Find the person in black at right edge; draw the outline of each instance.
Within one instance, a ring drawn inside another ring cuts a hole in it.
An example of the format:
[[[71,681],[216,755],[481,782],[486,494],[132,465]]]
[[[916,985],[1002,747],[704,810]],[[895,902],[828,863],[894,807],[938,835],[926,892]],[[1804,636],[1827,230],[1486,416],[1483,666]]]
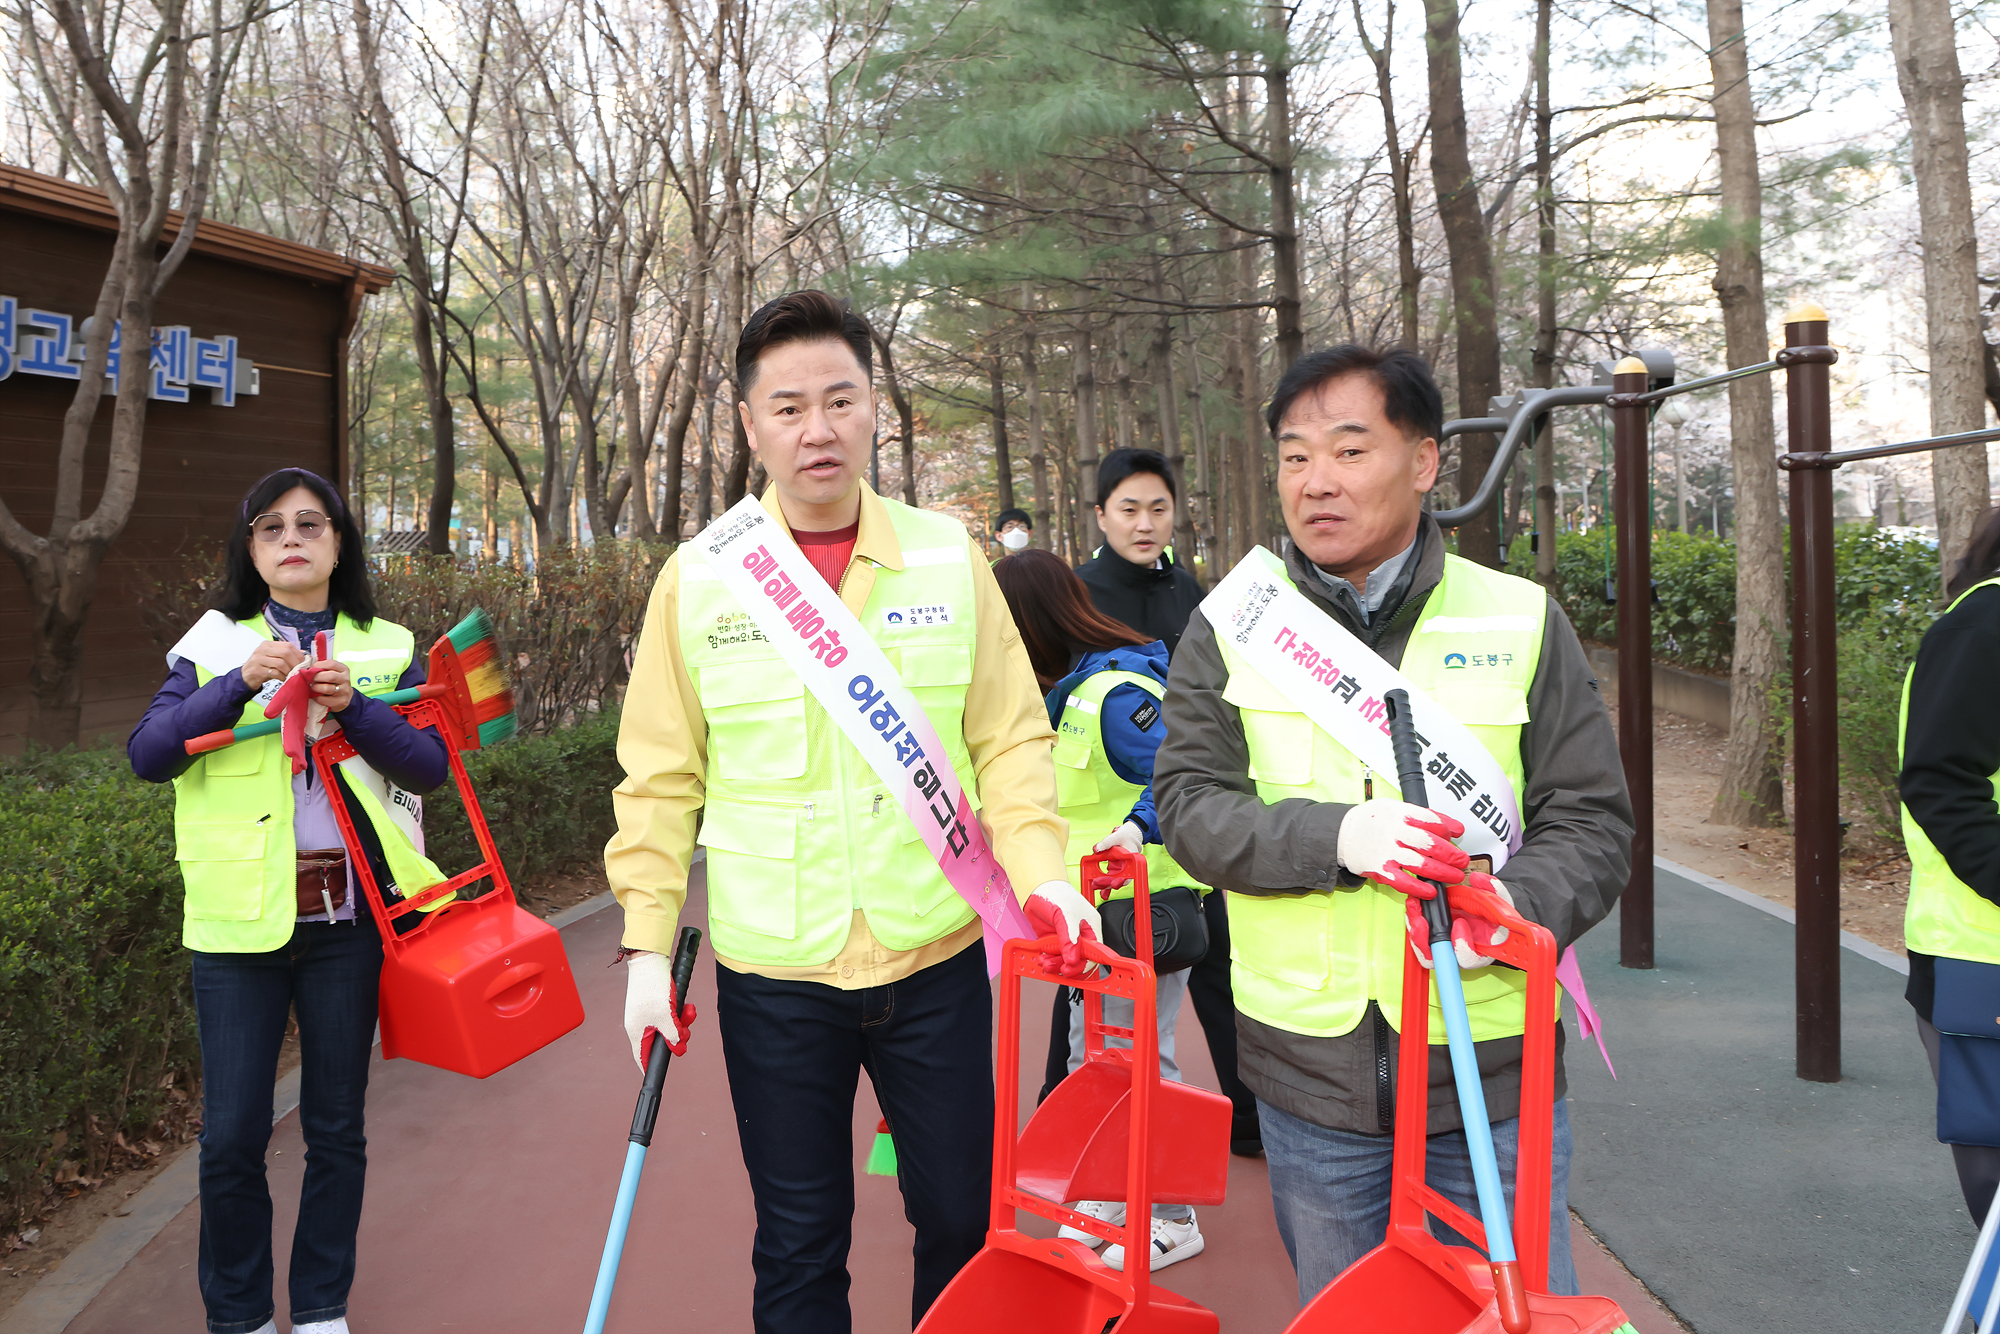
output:
[[[1901,822],[1912,870],[1904,928],[1910,968],[1906,995],[1939,1088],[1937,1138],[1950,1145],[1964,1201],[1975,1226],[1983,1224],[2000,1184],[2000,1108],[1989,1092],[2000,1079],[2000,1046],[1992,1018],[2000,1008],[2000,810],[1996,810],[1996,777],[2000,777],[2000,702],[1992,688],[1995,661],[2000,661],[2000,509],[1987,513],[1945,587],[1951,606],[1926,633],[1905,682],[1902,704],[1900,792]],[[1989,1263],[1976,1290],[1972,1311],[1982,1311],[1996,1264]]]
[[[1112,451],[1099,462],[1096,516],[1106,541],[1077,571],[1097,610],[1148,637],[1163,641],[1171,655],[1205,593],[1192,572],[1176,562],[1169,542],[1175,527],[1178,493],[1170,462],[1158,451],[1127,448]],[[1210,940],[1206,956],[1189,970],[1187,992],[1200,1022],[1222,1092],[1232,1102],[1231,1150],[1241,1157],[1261,1156],[1262,1146],[1255,1098],[1238,1074],[1236,1025],[1230,979],[1230,942],[1226,903],[1220,894],[1202,896]],[[1070,1045],[1066,988],[1059,991],[1050,1040],[1043,1097],[1067,1074]]]

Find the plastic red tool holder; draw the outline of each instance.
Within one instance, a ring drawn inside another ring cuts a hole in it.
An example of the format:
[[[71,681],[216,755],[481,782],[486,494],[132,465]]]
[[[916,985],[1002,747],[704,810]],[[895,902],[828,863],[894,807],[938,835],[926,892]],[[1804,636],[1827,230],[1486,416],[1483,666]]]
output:
[[[1158,1078],[1155,976],[1151,965],[1150,902],[1144,859],[1114,851],[1084,859],[1082,883],[1093,890],[1134,880],[1141,958],[1129,960],[1093,941],[1083,951],[1101,969],[1095,978],[1069,979],[1041,966],[1039,955],[1060,951],[1055,937],[1006,942],[1001,972],[992,1212],[986,1244],[937,1299],[919,1327],[919,1334],[1141,1334],[1214,1334],[1220,1323],[1212,1312],[1153,1283],[1144,1262],[1113,1271],[1093,1250],[1073,1240],[1035,1238],[1017,1230],[1018,1209],[1115,1241],[1134,1259],[1151,1254],[1150,1202],[1221,1203],[1226,1192],[1230,1103],[1219,1094]],[[1086,1059],[1037,1110],[1018,1138],[1022,980],[1071,985],[1086,994]],[[1063,1201],[1087,1198],[1131,1201],[1125,1226],[1116,1227],[1064,1208]],[[1105,996],[1123,996],[1134,1003],[1132,1028],[1107,1027],[1101,1020]],[[1106,1036],[1130,1038],[1132,1049],[1106,1049]]]
[[[1379,1334],[1500,1334],[1502,1327],[1494,1304],[1491,1272],[1481,1252],[1444,1243],[1430,1232],[1427,1218],[1437,1218],[1484,1250],[1485,1232],[1481,1222],[1425,1182],[1432,982],[1413,950],[1405,949],[1391,1207],[1386,1240],[1318,1293],[1287,1329],[1286,1334],[1348,1334],[1359,1329]],[[1515,1247],[1526,1286],[1532,1334],[1610,1334],[1628,1321],[1616,1303],[1601,1297],[1553,1297],[1547,1293],[1551,1181],[1556,998],[1554,937],[1544,928],[1528,921],[1496,897],[1460,884],[1448,890],[1454,905],[1509,929],[1508,941],[1481,950],[1527,974],[1520,1124],[1512,1217]],[[1428,932],[1412,900],[1410,938],[1428,948]]]
[[[366,856],[349,859],[383,936],[384,959],[379,992],[383,1053],[485,1079],[581,1025],[584,1013],[559,932],[520,908],[456,746],[446,744],[451,771],[482,856],[478,865],[389,905],[385,902]],[[336,764],[357,753],[342,733],[314,744],[314,759],[348,848],[360,848],[351,814],[332,773]],[[417,926],[398,935],[394,922],[487,876],[494,882],[488,893],[425,914]],[[433,699],[398,707],[415,727],[439,729],[449,739],[443,707]]]

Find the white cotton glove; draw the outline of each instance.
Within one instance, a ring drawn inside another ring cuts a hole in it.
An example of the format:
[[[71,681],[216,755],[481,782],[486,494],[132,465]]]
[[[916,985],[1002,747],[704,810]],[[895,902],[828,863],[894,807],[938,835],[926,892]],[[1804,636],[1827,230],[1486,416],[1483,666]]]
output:
[[[1143,855],[1144,843],[1144,833],[1137,824],[1129,820],[1094,845],[1093,851],[1101,853],[1116,848],[1135,855]]]
[[[1459,882],[1469,866],[1469,856],[1449,841],[1463,835],[1465,826],[1449,815],[1394,799],[1367,800],[1350,808],[1342,819],[1337,842],[1337,860],[1349,871],[1378,881],[1413,897],[1428,900],[1435,891],[1417,877],[1449,884]]]
[[[1102,941],[1102,926],[1099,912],[1067,880],[1050,880],[1033,891],[1023,906],[1032,924],[1041,932],[1055,935],[1061,946],[1060,957],[1043,955],[1042,963],[1067,977],[1081,977],[1089,966],[1080,949],[1082,940]]]
[[[1462,912],[1455,906],[1453,911],[1451,937],[1454,952],[1461,972],[1483,968],[1492,964],[1495,959],[1477,951],[1484,948],[1505,943],[1511,933],[1507,927],[1489,922],[1483,918]],[[1502,882],[1483,873],[1473,871],[1466,882],[1473,887],[1484,890],[1499,898],[1511,909],[1518,911],[1510,891]],[[1427,949],[1421,949],[1416,951],[1423,968],[1430,969],[1432,965]]]
[[[697,1016],[694,1005],[676,1005],[670,961],[665,955],[648,952],[633,955],[627,962],[628,984],[624,1021],[634,1060],[644,1072],[651,1033],[657,1031],[666,1038],[668,1050],[678,1057],[686,1054],[690,1026]]]

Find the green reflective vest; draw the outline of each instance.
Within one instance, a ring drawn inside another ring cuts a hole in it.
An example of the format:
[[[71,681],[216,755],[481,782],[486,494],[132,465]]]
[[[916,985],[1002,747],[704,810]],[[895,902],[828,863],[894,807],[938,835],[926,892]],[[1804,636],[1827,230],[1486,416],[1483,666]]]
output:
[[[1273,1027],[1312,1036],[1342,1036],[1358,1026],[1371,999],[1399,1029],[1404,952],[1408,950],[1404,894],[1366,881],[1358,888],[1273,896],[1230,894],[1232,982],[1238,1010]],[[1498,762],[1518,795],[1525,785],[1519,743],[1544,632],[1548,596],[1538,585],[1447,554],[1443,578],[1426,601],[1399,666],[1403,675],[1461,721]],[[1371,779],[1375,798],[1398,798],[1395,774],[1370,774],[1358,758],[1309,721],[1293,702],[1248,666],[1223,636],[1217,637],[1229,676],[1222,697],[1237,709],[1247,742],[1250,776],[1267,804],[1294,798],[1348,804],[1362,802]],[[1524,1032],[1526,978],[1516,970],[1496,966],[1465,973],[1464,984],[1475,1041]],[[1444,1028],[1433,984],[1430,1041],[1444,1043]],[[1434,746],[1429,785],[1450,781]],[[1272,556],[1279,577],[1290,577]]]
[[[1907,948],[1929,955],[2000,964],[2000,909],[1954,875],[1944,857],[1906,807],[1901,806],[1901,824],[1911,865],[1911,878],[1905,918],[1905,936]],[[1915,664],[1906,673],[1900,707],[1898,732],[1899,766],[1902,759],[1908,718],[1910,684]],[[2000,583],[1998,578],[1983,581],[1952,602],[1952,608],[1976,589]],[[1986,779],[1991,791],[1999,774]]]
[[[705,795],[699,843],[707,849],[709,909],[714,947],[722,956],[754,966],[808,966],[832,959],[848,938],[853,911],[861,909],[875,938],[891,949],[909,950],[945,937],[973,919],[972,910],[944,876],[900,802],[842,733],[690,542],[679,548],[679,635],[684,665],[701,701],[707,732]],[[902,571],[881,566],[859,620],[928,715],[975,810],[980,806],[962,718],[977,638],[971,547],[960,523],[883,498],[905,562]],[[910,609],[939,607],[945,615],[910,616]],[[807,600],[837,600],[827,589]]]
[[[1059,812],[1069,823],[1069,839],[1066,851],[1070,881],[1081,889],[1078,870],[1082,858],[1091,852],[1095,844],[1123,823],[1145,787],[1120,778],[1105,755],[1099,719],[1105,698],[1118,685],[1134,685],[1158,701],[1165,691],[1151,676],[1117,670],[1103,670],[1085,679],[1069,695],[1058,723],[1054,758],[1058,778]],[[1184,870],[1161,844],[1148,844],[1145,850],[1151,890],[1187,885],[1205,894],[1209,891]],[[1113,892],[1111,898],[1131,897],[1134,891],[1129,887]]]
[[[291,938],[298,915],[292,772],[276,734],[241,741],[199,757],[175,782],[175,842],[185,888],[183,942],[193,950],[223,953],[264,952],[280,948]],[[379,617],[364,631],[343,613],[335,623],[335,657],[348,664],[355,690],[374,696],[393,691],[412,658],[415,643],[409,630]],[[447,878],[390,820],[379,796],[364,782],[349,782],[348,790],[374,829],[387,864],[392,888],[407,896]],[[253,696],[235,726],[264,721],[263,704]],[[261,616],[239,622],[262,636],[270,633]],[[215,675],[197,666],[197,684],[206,685]],[[426,912],[444,906],[449,897],[425,908]],[[350,857],[364,856],[362,849],[348,848]]]

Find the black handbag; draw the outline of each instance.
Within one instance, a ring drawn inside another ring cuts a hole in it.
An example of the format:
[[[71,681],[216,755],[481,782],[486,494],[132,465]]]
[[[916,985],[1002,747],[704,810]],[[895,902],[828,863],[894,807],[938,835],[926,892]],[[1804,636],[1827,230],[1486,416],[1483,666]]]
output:
[[[1936,965],[1932,1023],[1939,1033],[1937,1136],[1941,1143],[2000,1146],[2000,965],[1939,956]]]
[[[1157,976],[1189,967],[1205,958],[1209,944],[1208,929],[1200,894],[1189,886],[1175,886],[1150,892],[1154,970]],[[1124,957],[1137,958],[1135,898],[1120,898],[1103,903],[1098,907],[1104,934],[1104,944]]]

